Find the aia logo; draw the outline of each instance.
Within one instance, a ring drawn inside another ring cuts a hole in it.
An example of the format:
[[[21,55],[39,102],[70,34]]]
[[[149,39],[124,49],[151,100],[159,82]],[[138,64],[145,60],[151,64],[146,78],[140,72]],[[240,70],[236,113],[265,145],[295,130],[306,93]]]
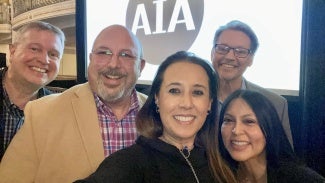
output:
[[[142,43],[144,52],[144,57],[148,63],[158,65],[168,56],[180,50],[188,50],[196,39],[201,27],[204,13],[204,0],[130,0],[128,5],[126,17],[126,26],[139,38]]]

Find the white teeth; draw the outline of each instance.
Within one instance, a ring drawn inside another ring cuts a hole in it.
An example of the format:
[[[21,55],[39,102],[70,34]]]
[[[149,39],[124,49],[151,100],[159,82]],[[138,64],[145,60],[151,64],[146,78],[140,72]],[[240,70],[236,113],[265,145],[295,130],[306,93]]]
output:
[[[32,67],[33,70],[43,73],[47,72],[45,71],[47,70],[36,67]]]
[[[174,117],[176,120],[183,121],[190,121],[194,119],[194,117],[192,116],[176,116]]]
[[[224,67],[232,68],[236,67],[235,66],[227,64],[223,64]]]
[[[107,78],[114,79],[119,79],[119,76],[107,75],[106,76]]]
[[[233,144],[238,145],[247,145],[248,143],[249,142],[237,141],[231,141]]]

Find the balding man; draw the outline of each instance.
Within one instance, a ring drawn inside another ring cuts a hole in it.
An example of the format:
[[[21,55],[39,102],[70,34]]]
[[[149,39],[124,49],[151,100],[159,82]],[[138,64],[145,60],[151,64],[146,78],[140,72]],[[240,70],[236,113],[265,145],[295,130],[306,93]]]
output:
[[[94,41],[92,51],[89,56],[90,60],[88,71],[88,82],[73,87],[61,93],[28,103],[25,109],[25,123],[10,145],[0,165],[0,175],[2,183],[23,182],[50,182],[61,183],[70,182],[84,177],[95,171],[101,161],[112,153],[118,150],[133,144],[137,136],[135,124],[135,116],[146,99],[146,95],[140,93],[135,90],[136,83],[145,65],[140,42],[133,33],[123,26],[119,25],[112,25],[102,30]]]

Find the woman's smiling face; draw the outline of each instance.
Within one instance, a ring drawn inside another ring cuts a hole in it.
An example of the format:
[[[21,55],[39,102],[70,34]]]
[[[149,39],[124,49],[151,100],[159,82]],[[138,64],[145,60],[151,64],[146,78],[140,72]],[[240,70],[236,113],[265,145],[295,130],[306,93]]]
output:
[[[237,98],[232,101],[229,105],[225,113],[223,121],[221,128],[222,139],[225,146],[227,150],[233,159],[240,162],[243,162],[254,159],[257,160],[261,158],[264,159],[266,158],[265,153],[266,140],[255,114],[249,105],[241,98]]]
[[[209,95],[210,88],[209,87],[209,79],[205,70],[199,65],[184,61],[171,64],[166,70],[163,77],[163,81],[158,95],[155,97],[157,106],[159,106],[159,111],[163,127],[163,137],[172,141],[179,143],[187,143],[192,142],[193,144],[196,135],[203,125],[210,109],[212,102]]]

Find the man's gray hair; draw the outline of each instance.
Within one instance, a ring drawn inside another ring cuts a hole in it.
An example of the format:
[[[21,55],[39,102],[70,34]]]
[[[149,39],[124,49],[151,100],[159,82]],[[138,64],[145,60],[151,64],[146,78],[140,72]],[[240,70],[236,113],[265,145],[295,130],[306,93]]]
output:
[[[60,39],[64,49],[65,37],[65,35],[63,31],[59,28],[49,23],[40,21],[35,21],[33,22],[32,22],[22,26],[17,32],[16,36],[13,40],[13,44],[19,42],[22,37],[23,34],[28,31],[32,29],[40,30],[44,31],[48,31],[52,32],[57,35]]]

